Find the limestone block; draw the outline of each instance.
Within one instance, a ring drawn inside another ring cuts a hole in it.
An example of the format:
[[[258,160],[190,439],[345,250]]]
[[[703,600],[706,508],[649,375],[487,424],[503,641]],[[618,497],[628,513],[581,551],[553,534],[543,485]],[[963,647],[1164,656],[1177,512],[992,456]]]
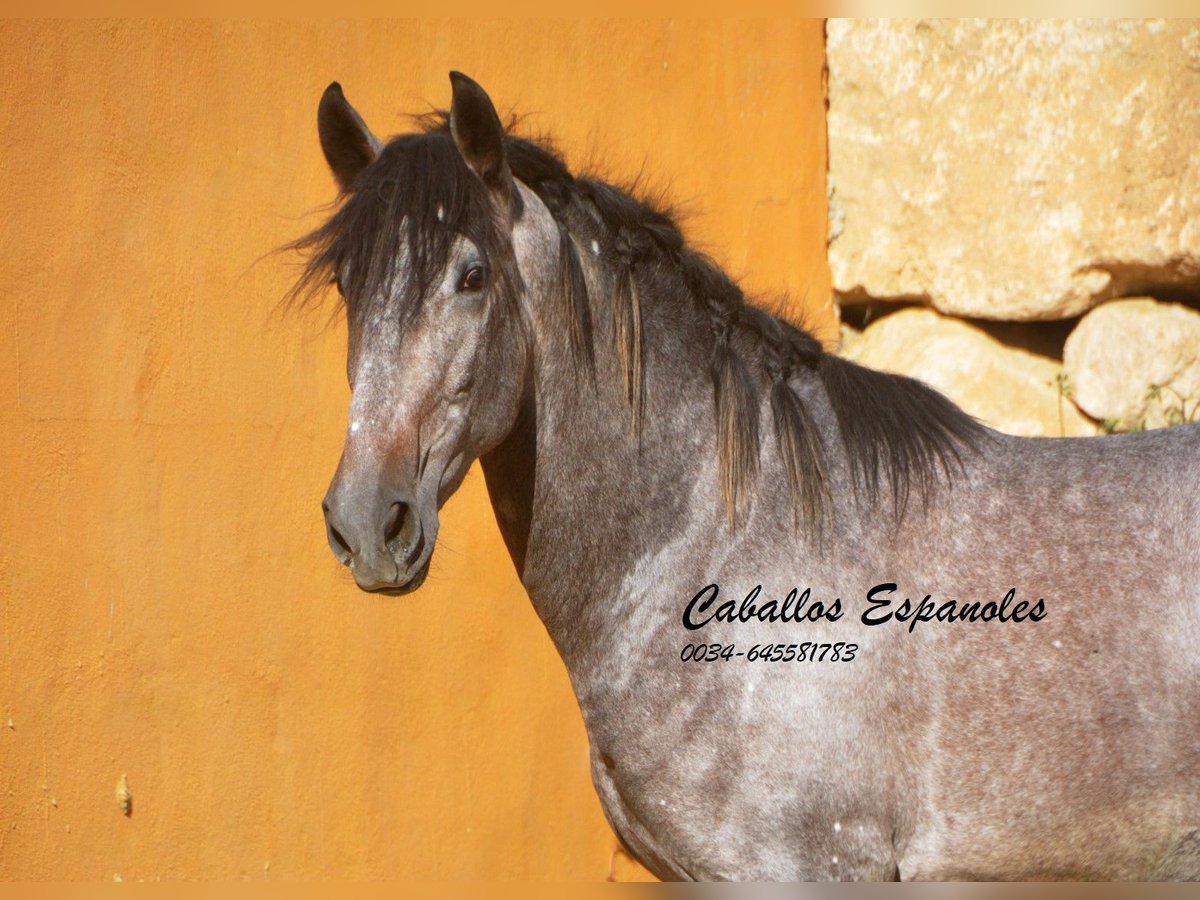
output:
[[[1118,430],[1158,427],[1200,419],[1200,313],[1183,306],[1142,298],[1109,302],[1089,312],[1070,333],[1064,348],[1064,365],[1072,387],[1074,400],[1084,412]]]
[[[1111,297],[1200,289],[1200,21],[900,20],[829,20],[827,30],[829,79],[830,259],[835,292],[844,303],[869,298],[920,299],[945,313],[978,318],[1027,321],[1072,317]]]
[[[844,357],[869,367],[914,377],[939,390],[972,415],[1000,431],[1023,436],[1079,436],[1095,434],[1098,428],[1080,413],[1069,398],[1061,380],[1062,366],[1052,359],[1003,344],[978,326],[914,306],[891,314],[868,326],[844,352]]]

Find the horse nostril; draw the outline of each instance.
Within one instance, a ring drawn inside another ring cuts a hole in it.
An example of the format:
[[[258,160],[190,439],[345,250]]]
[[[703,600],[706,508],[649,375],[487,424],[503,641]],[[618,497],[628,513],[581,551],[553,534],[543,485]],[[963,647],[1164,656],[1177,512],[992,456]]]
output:
[[[401,534],[408,516],[408,505],[403,503],[394,503],[391,508],[388,519],[384,529],[384,540],[385,546],[391,545]]]
[[[345,538],[341,534],[333,525],[327,523],[330,540],[339,559],[344,563],[348,563],[353,556],[353,552]]]

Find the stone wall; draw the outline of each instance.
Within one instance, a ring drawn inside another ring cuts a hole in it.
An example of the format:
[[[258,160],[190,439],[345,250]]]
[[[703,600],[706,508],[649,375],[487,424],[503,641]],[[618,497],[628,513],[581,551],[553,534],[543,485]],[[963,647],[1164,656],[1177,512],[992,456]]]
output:
[[[1200,20],[1051,21],[1043,20],[831,20],[827,23],[830,259],[834,292],[847,322],[868,325],[861,338],[851,331],[843,353],[865,364],[913,375],[933,384],[993,426],[1019,434],[1067,435],[1155,427],[1200,418],[1200,212]]]

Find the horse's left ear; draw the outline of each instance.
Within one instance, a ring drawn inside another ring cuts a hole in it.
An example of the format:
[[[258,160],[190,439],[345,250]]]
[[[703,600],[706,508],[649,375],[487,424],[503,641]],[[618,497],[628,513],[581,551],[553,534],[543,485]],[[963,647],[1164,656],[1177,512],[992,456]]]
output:
[[[450,130],[459,152],[467,164],[485,184],[503,213],[510,215],[514,205],[515,189],[504,149],[505,132],[491,100],[482,87],[473,80],[460,72],[452,71],[450,75],[453,93],[450,115]]]

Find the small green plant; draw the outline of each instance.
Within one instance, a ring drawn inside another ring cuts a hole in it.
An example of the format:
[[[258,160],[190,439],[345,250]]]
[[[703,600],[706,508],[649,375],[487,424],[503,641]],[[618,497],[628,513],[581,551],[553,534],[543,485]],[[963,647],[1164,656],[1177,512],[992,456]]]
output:
[[[1189,411],[1187,398],[1168,385],[1151,385],[1146,397],[1147,402],[1158,402],[1162,404],[1164,417],[1168,426],[1187,424],[1200,420],[1200,398],[1196,399]],[[1174,400],[1163,400],[1163,391],[1169,392]]]
[[[1158,403],[1161,407],[1166,427],[1193,423],[1200,420],[1200,397],[1191,403],[1189,409],[1189,400],[1169,385],[1150,384],[1144,397],[1144,404]],[[1102,432],[1108,434],[1139,432],[1147,430],[1147,421],[1145,415],[1138,421],[1127,421],[1114,418],[1105,418],[1100,427]],[[1164,391],[1170,394],[1170,398],[1164,399]]]
[[[1117,434],[1143,432],[1147,430],[1147,423],[1145,417],[1138,420],[1123,420],[1115,418],[1106,418],[1101,424],[1100,428],[1103,433],[1110,434]]]
[[[1069,375],[1064,371],[1060,371],[1055,377],[1055,382],[1058,392],[1058,410],[1059,430],[1060,436],[1065,436],[1065,421],[1064,412],[1065,400],[1073,398],[1074,392],[1074,388],[1070,381]]]

